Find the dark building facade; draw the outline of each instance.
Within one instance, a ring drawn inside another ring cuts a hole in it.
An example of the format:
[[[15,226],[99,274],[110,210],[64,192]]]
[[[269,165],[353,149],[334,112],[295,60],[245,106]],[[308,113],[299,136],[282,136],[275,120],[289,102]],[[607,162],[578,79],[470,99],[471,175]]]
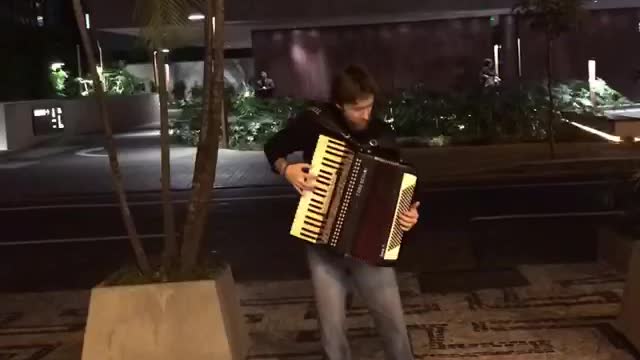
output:
[[[75,44],[78,38],[72,10],[71,1],[59,0],[0,0],[0,30],[3,35],[0,39],[0,47],[3,55],[0,59],[0,101],[7,101],[37,99],[50,97],[54,95],[52,86],[49,81],[50,64],[54,62],[63,62],[67,68],[75,66]]]
[[[546,42],[543,34],[533,30],[528,19],[519,19],[509,14],[498,14],[491,16],[469,17],[449,19],[350,26],[271,29],[252,32],[252,45],[257,69],[266,70],[278,85],[278,95],[321,99],[326,97],[332,75],[348,63],[360,63],[368,67],[379,81],[384,92],[391,93],[422,82],[431,90],[441,92],[457,92],[477,85],[479,72],[485,58],[494,58],[494,45],[501,45],[498,54],[500,74],[507,84],[516,81],[539,81],[546,78]],[[640,7],[636,8],[596,9],[590,11],[579,27],[561,36],[553,42],[552,65],[555,80],[588,80],[588,60],[596,60],[597,76],[631,99],[640,100]]]
[[[494,45],[500,45],[499,54],[500,74],[507,84],[516,81],[542,81],[546,76],[545,40],[543,35],[532,30],[525,19],[518,19],[513,14],[514,0],[315,0],[311,1],[289,0],[226,0],[225,4],[226,46],[251,50],[256,72],[266,70],[276,83],[278,95],[317,98],[326,97],[331,75],[347,63],[359,62],[370,68],[386,92],[393,92],[421,82],[435,91],[456,91],[477,85],[484,58],[494,58]],[[597,61],[597,75],[618,91],[635,100],[640,100],[640,4],[637,0],[586,0],[582,3],[590,15],[580,28],[561,36],[554,44],[553,67],[556,80],[576,79],[587,80],[587,60]],[[96,28],[123,33],[138,27],[131,17],[117,14],[132,14],[134,0],[85,0],[94,13]]]

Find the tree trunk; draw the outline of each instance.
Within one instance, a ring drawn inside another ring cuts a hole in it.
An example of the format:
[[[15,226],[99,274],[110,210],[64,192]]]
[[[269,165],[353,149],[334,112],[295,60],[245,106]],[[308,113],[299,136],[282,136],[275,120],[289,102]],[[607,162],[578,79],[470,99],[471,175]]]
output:
[[[223,102],[221,112],[222,112],[221,119],[221,142],[220,147],[224,148],[225,149],[229,148],[229,135],[228,133],[229,129],[227,111],[227,105],[225,99],[223,99]]]
[[[160,107],[161,141],[161,169],[162,201],[165,239],[163,255],[163,269],[165,273],[169,273],[176,263],[176,259],[178,248],[176,239],[175,220],[171,195],[170,191],[171,181],[170,158],[169,124],[168,115],[168,95],[167,91],[165,67],[166,61],[166,55],[160,51],[157,53],[158,65],[157,73],[159,79],[158,84]]]
[[[85,25],[85,18],[84,11],[81,4],[81,0],[73,0],[73,4],[76,20],[87,59],[93,80],[96,97],[99,107],[99,111],[98,115],[103,122],[107,149],[110,165],[114,189],[118,198],[122,216],[130,242],[136,257],[138,266],[143,275],[147,277],[152,277],[152,271],[145,251],[138,235],[128,204],[122,180],[117,153],[113,137],[111,125],[106,106],[104,89],[97,71],[97,66],[94,51],[90,37]]]
[[[192,273],[196,266],[201,249],[202,237],[208,213],[208,203],[215,178],[221,122],[224,86],[223,72],[224,56],[224,0],[215,0],[215,7],[212,0],[207,0],[207,24],[214,13],[216,25],[213,41],[207,42],[207,55],[211,54],[209,47],[213,48],[214,57],[213,64],[213,77],[208,77],[208,80],[214,82],[209,84],[211,90],[213,104],[209,106],[207,114],[203,114],[208,118],[206,133],[204,145],[198,147],[198,152],[203,152],[198,159],[203,163],[195,165],[199,171],[194,174],[195,179],[184,231],[184,240],[182,248],[182,258],[181,269],[184,276]],[[211,31],[211,27],[207,26],[206,31]],[[205,59],[205,63],[209,60]]]
[[[546,66],[548,82],[547,80],[547,88],[549,100],[548,130],[548,139],[551,159],[555,159],[555,146],[554,131],[553,126],[555,115],[555,107],[552,90],[553,80],[552,56],[553,40],[549,33],[547,36],[547,48],[546,46],[547,54],[547,62]]]
[[[212,0],[207,0],[207,13],[205,21],[204,33],[205,45],[205,54],[203,74],[204,76],[203,82],[202,105],[202,112],[200,122],[200,129],[198,145],[192,183],[195,185],[197,176],[201,171],[203,163],[203,157],[206,151],[204,150],[207,137],[211,102],[213,67],[213,29],[214,24],[212,4]]]

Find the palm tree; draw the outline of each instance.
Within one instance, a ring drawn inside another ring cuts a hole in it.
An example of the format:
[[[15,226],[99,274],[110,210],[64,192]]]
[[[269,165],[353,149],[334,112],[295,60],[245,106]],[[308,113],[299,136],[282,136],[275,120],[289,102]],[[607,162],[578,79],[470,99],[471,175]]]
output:
[[[105,104],[105,93],[98,74],[92,35],[85,25],[85,13],[80,0],[73,0],[74,10],[86,56],[88,60],[96,90],[95,96],[100,106],[100,115],[104,125],[114,187],[119,199],[124,222],[141,274],[149,281],[159,280],[163,281],[194,278],[201,259],[203,236],[208,217],[208,205],[214,182],[223,112],[224,84],[223,74],[224,54],[224,0],[137,0],[136,16],[144,25],[142,34],[158,63],[156,70],[161,111],[161,141],[162,197],[165,239],[162,265],[158,272],[153,270],[138,235],[128,206],[109,118]],[[187,23],[187,16],[191,10],[205,8],[205,25],[203,30],[205,35],[204,86],[201,132],[197,149],[192,191],[180,244],[176,238],[175,221],[170,192],[170,150],[168,114],[168,99],[164,66],[166,58],[163,49],[170,48],[175,39],[174,31]]]
[[[546,56],[547,90],[549,100],[547,130],[551,157],[555,158],[555,146],[553,122],[556,115],[555,103],[552,90],[553,84],[553,73],[552,60],[554,40],[558,38],[561,34],[569,31],[578,23],[582,13],[582,0],[520,0],[514,8],[513,12],[517,15],[529,16],[533,19],[531,24],[533,29],[543,33],[545,37],[546,45]]]
[[[161,175],[162,199],[164,226],[165,245],[163,255],[163,272],[165,276],[174,267],[178,249],[176,237],[176,230],[174,213],[170,190],[171,183],[169,126],[168,113],[168,97],[165,68],[165,55],[163,51],[153,53],[158,55],[158,85],[160,107],[161,127]]]
[[[112,127],[106,107],[105,95],[104,88],[97,70],[97,63],[92,38],[85,24],[85,13],[80,0],[73,0],[74,11],[76,20],[81,37],[83,47],[88,61],[95,90],[95,98],[99,106],[99,116],[102,121],[104,128],[106,144],[114,189],[117,196],[124,224],[133,250],[136,257],[138,267],[143,276],[151,278],[153,274],[149,261],[137,232],[136,227],[129,208],[120,170],[116,146],[113,137]]]
[[[208,215],[208,204],[215,177],[221,126],[223,113],[224,83],[224,0],[207,0],[205,30],[206,47],[204,81],[205,87],[201,133],[196,159],[194,179],[191,199],[188,208],[184,229],[181,256],[181,271],[183,275],[191,273],[195,270],[202,248],[202,239]],[[213,72],[210,70],[213,64]]]
[[[143,24],[142,36],[145,40],[154,59],[154,71],[157,77],[160,106],[161,140],[161,167],[162,199],[164,226],[164,246],[162,268],[162,274],[165,279],[172,277],[172,273],[178,264],[178,242],[176,238],[176,229],[174,213],[170,190],[171,181],[170,158],[170,145],[168,111],[168,96],[165,67],[167,56],[165,52],[175,44],[175,30],[187,24],[187,16],[191,8],[201,8],[201,0],[137,0],[135,16],[139,22]]]
[[[185,25],[187,21],[187,16],[191,10],[205,8],[204,36],[205,43],[203,104],[199,139],[194,170],[192,193],[187,209],[186,218],[181,238],[182,242],[181,247],[171,235],[173,216],[170,207],[170,197],[168,188],[170,175],[168,155],[169,142],[168,137],[168,118],[166,106],[166,98],[161,96],[162,112],[162,121],[163,173],[163,202],[165,209],[165,234],[166,238],[164,256],[165,272],[169,272],[171,277],[188,278],[192,277],[199,263],[202,247],[202,240],[208,216],[208,206],[215,175],[222,118],[224,82],[223,78],[224,50],[224,0],[198,0],[138,0],[138,14],[142,16],[145,25],[143,34],[152,48],[157,51],[170,46],[173,41],[173,30]],[[161,78],[159,86],[160,93],[166,92],[166,85]],[[171,273],[173,266],[179,263],[179,274]],[[164,66],[160,66],[158,73],[163,73]],[[163,64],[161,55],[159,64]]]

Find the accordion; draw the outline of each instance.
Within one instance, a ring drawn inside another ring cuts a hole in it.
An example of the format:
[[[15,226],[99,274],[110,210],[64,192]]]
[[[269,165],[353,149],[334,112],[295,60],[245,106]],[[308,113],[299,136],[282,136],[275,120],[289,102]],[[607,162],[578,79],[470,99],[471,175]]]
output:
[[[399,214],[409,209],[413,199],[417,178],[414,170],[409,166],[360,151],[354,151],[346,143],[324,135],[320,135],[313,155],[310,172],[317,177],[313,192],[305,192],[300,200],[291,229],[290,234],[296,237],[314,244],[324,244],[344,255],[355,258],[376,266],[392,265],[398,259],[404,233],[399,223]]]

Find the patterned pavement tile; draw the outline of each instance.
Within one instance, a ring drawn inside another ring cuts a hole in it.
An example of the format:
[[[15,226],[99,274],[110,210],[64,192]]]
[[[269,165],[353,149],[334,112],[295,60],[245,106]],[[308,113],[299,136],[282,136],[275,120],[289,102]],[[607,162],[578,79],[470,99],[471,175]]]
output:
[[[633,360],[632,351],[616,331],[614,325],[620,306],[624,277],[599,264],[521,266],[517,269],[529,284],[524,286],[488,288],[451,292],[421,292],[420,277],[409,273],[402,273],[398,276],[410,339],[416,359],[543,360]],[[20,294],[7,294],[0,296],[0,360],[80,360],[83,332],[90,292],[71,292]],[[308,280],[240,283],[237,287],[251,339],[248,360],[322,360],[312,288]],[[347,317],[348,333],[354,360],[380,360],[384,358],[380,341],[364,302],[355,294],[348,303]]]

